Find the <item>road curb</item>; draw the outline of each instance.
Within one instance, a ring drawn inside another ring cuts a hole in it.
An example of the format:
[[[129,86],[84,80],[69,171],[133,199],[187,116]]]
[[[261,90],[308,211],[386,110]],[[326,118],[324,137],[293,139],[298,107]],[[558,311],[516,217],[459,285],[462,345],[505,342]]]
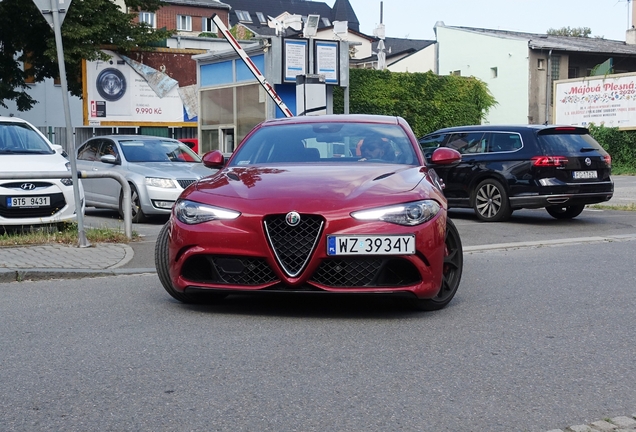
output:
[[[126,275],[141,274],[147,274],[156,273],[156,268],[106,269],[102,270],[80,269],[41,269],[35,268],[33,269],[0,269],[0,283],[17,282],[42,280],[63,279],[76,279]]]

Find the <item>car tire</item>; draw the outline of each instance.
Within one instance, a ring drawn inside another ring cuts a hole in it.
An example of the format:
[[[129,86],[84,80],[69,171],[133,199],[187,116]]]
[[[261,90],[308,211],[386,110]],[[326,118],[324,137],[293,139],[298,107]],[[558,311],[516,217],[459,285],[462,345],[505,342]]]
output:
[[[163,226],[158,235],[155,246],[155,264],[159,280],[167,293],[175,299],[183,303],[196,304],[210,304],[221,300],[227,296],[226,294],[216,293],[196,295],[183,293],[175,290],[170,277],[169,270],[169,252],[168,248],[169,238],[169,229],[170,221]]]
[[[475,213],[480,220],[487,222],[499,222],[507,220],[512,213],[512,211],[506,190],[500,182],[494,179],[486,179],[478,184],[474,193],[473,206]]]
[[[445,253],[443,267],[443,275],[442,282],[439,293],[431,299],[417,299],[412,302],[415,309],[425,311],[430,311],[439,310],[445,307],[454,297],[460,284],[463,268],[463,251],[459,233],[455,225],[450,218],[447,218],[445,241]]]
[[[573,205],[571,206],[550,206],[546,207],[546,211],[553,217],[557,219],[571,219],[576,217],[581,214],[585,207],[585,205]]]
[[[132,220],[133,223],[141,223],[147,221],[147,216],[142,212],[141,205],[139,195],[137,188],[132,184],[130,184],[131,194]],[[123,188],[119,199],[119,213],[122,218],[124,217],[123,206]]]

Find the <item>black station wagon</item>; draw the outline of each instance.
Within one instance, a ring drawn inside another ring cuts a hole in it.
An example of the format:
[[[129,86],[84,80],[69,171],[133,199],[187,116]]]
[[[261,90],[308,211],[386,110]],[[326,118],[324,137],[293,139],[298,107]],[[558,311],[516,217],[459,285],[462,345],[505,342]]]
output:
[[[611,169],[611,157],[589,134],[588,129],[580,127],[544,125],[505,126],[485,125],[444,128],[421,138],[419,142],[427,159],[436,147],[454,148],[462,154],[462,161],[456,165],[434,168],[445,184],[444,192],[450,207],[473,208],[479,220],[495,222],[507,220],[513,211],[522,208],[545,208],[550,215],[558,219],[569,219],[578,216],[586,205],[608,201],[613,195],[613,183],[610,177]]]

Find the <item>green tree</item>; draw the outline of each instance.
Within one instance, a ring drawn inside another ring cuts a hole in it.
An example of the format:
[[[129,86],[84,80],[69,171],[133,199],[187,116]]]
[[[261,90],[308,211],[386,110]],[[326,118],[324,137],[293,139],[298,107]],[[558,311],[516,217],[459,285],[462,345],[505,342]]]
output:
[[[591,29],[587,27],[582,27],[572,28],[568,27],[563,27],[559,29],[554,29],[552,28],[548,29],[546,33],[549,35],[563,36],[578,37],[589,37],[591,33]]]
[[[54,33],[32,0],[1,0],[0,5],[0,106],[7,107],[5,101],[14,100],[19,111],[30,110],[37,102],[27,92],[28,87],[27,80],[31,79],[35,82],[40,82],[47,78],[54,78],[59,76],[56,47]],[[100,49],[106,46],[121,52],[125,52],[136,47],[147,47],[154,42],[167,38],[172,32],[165,29],[152,29],[145,24],[133,23],[136,13],[123,13],[111,0],[73,0],[68,10],[61,28],[67,77],[70,93],[76,96],[82,96],[81,66],[83,58],[90,61],[109,59]],[[129,10],[154,12],[163,5],[162,0],[125,0]]]

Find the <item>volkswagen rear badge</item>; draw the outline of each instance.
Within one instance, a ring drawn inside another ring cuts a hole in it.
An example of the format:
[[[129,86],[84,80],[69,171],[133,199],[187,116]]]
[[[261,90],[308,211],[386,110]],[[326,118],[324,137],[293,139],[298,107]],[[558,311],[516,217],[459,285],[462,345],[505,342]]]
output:
[[[301,219],[299,213],[295,212],[297,211],[294,211],[287,213],[285,217],[286,222],[289,226],[293,227],[297,226],[300,222]]]
[[[23,183],[20,187],[21,189],[26,190],[32,190],[36,189],[36,188],[35,184],[31,183]]]
[[[589,158],[585,158],[585,164],[588,166],[590,166],[592,162],[590,158],[588,157]]]

